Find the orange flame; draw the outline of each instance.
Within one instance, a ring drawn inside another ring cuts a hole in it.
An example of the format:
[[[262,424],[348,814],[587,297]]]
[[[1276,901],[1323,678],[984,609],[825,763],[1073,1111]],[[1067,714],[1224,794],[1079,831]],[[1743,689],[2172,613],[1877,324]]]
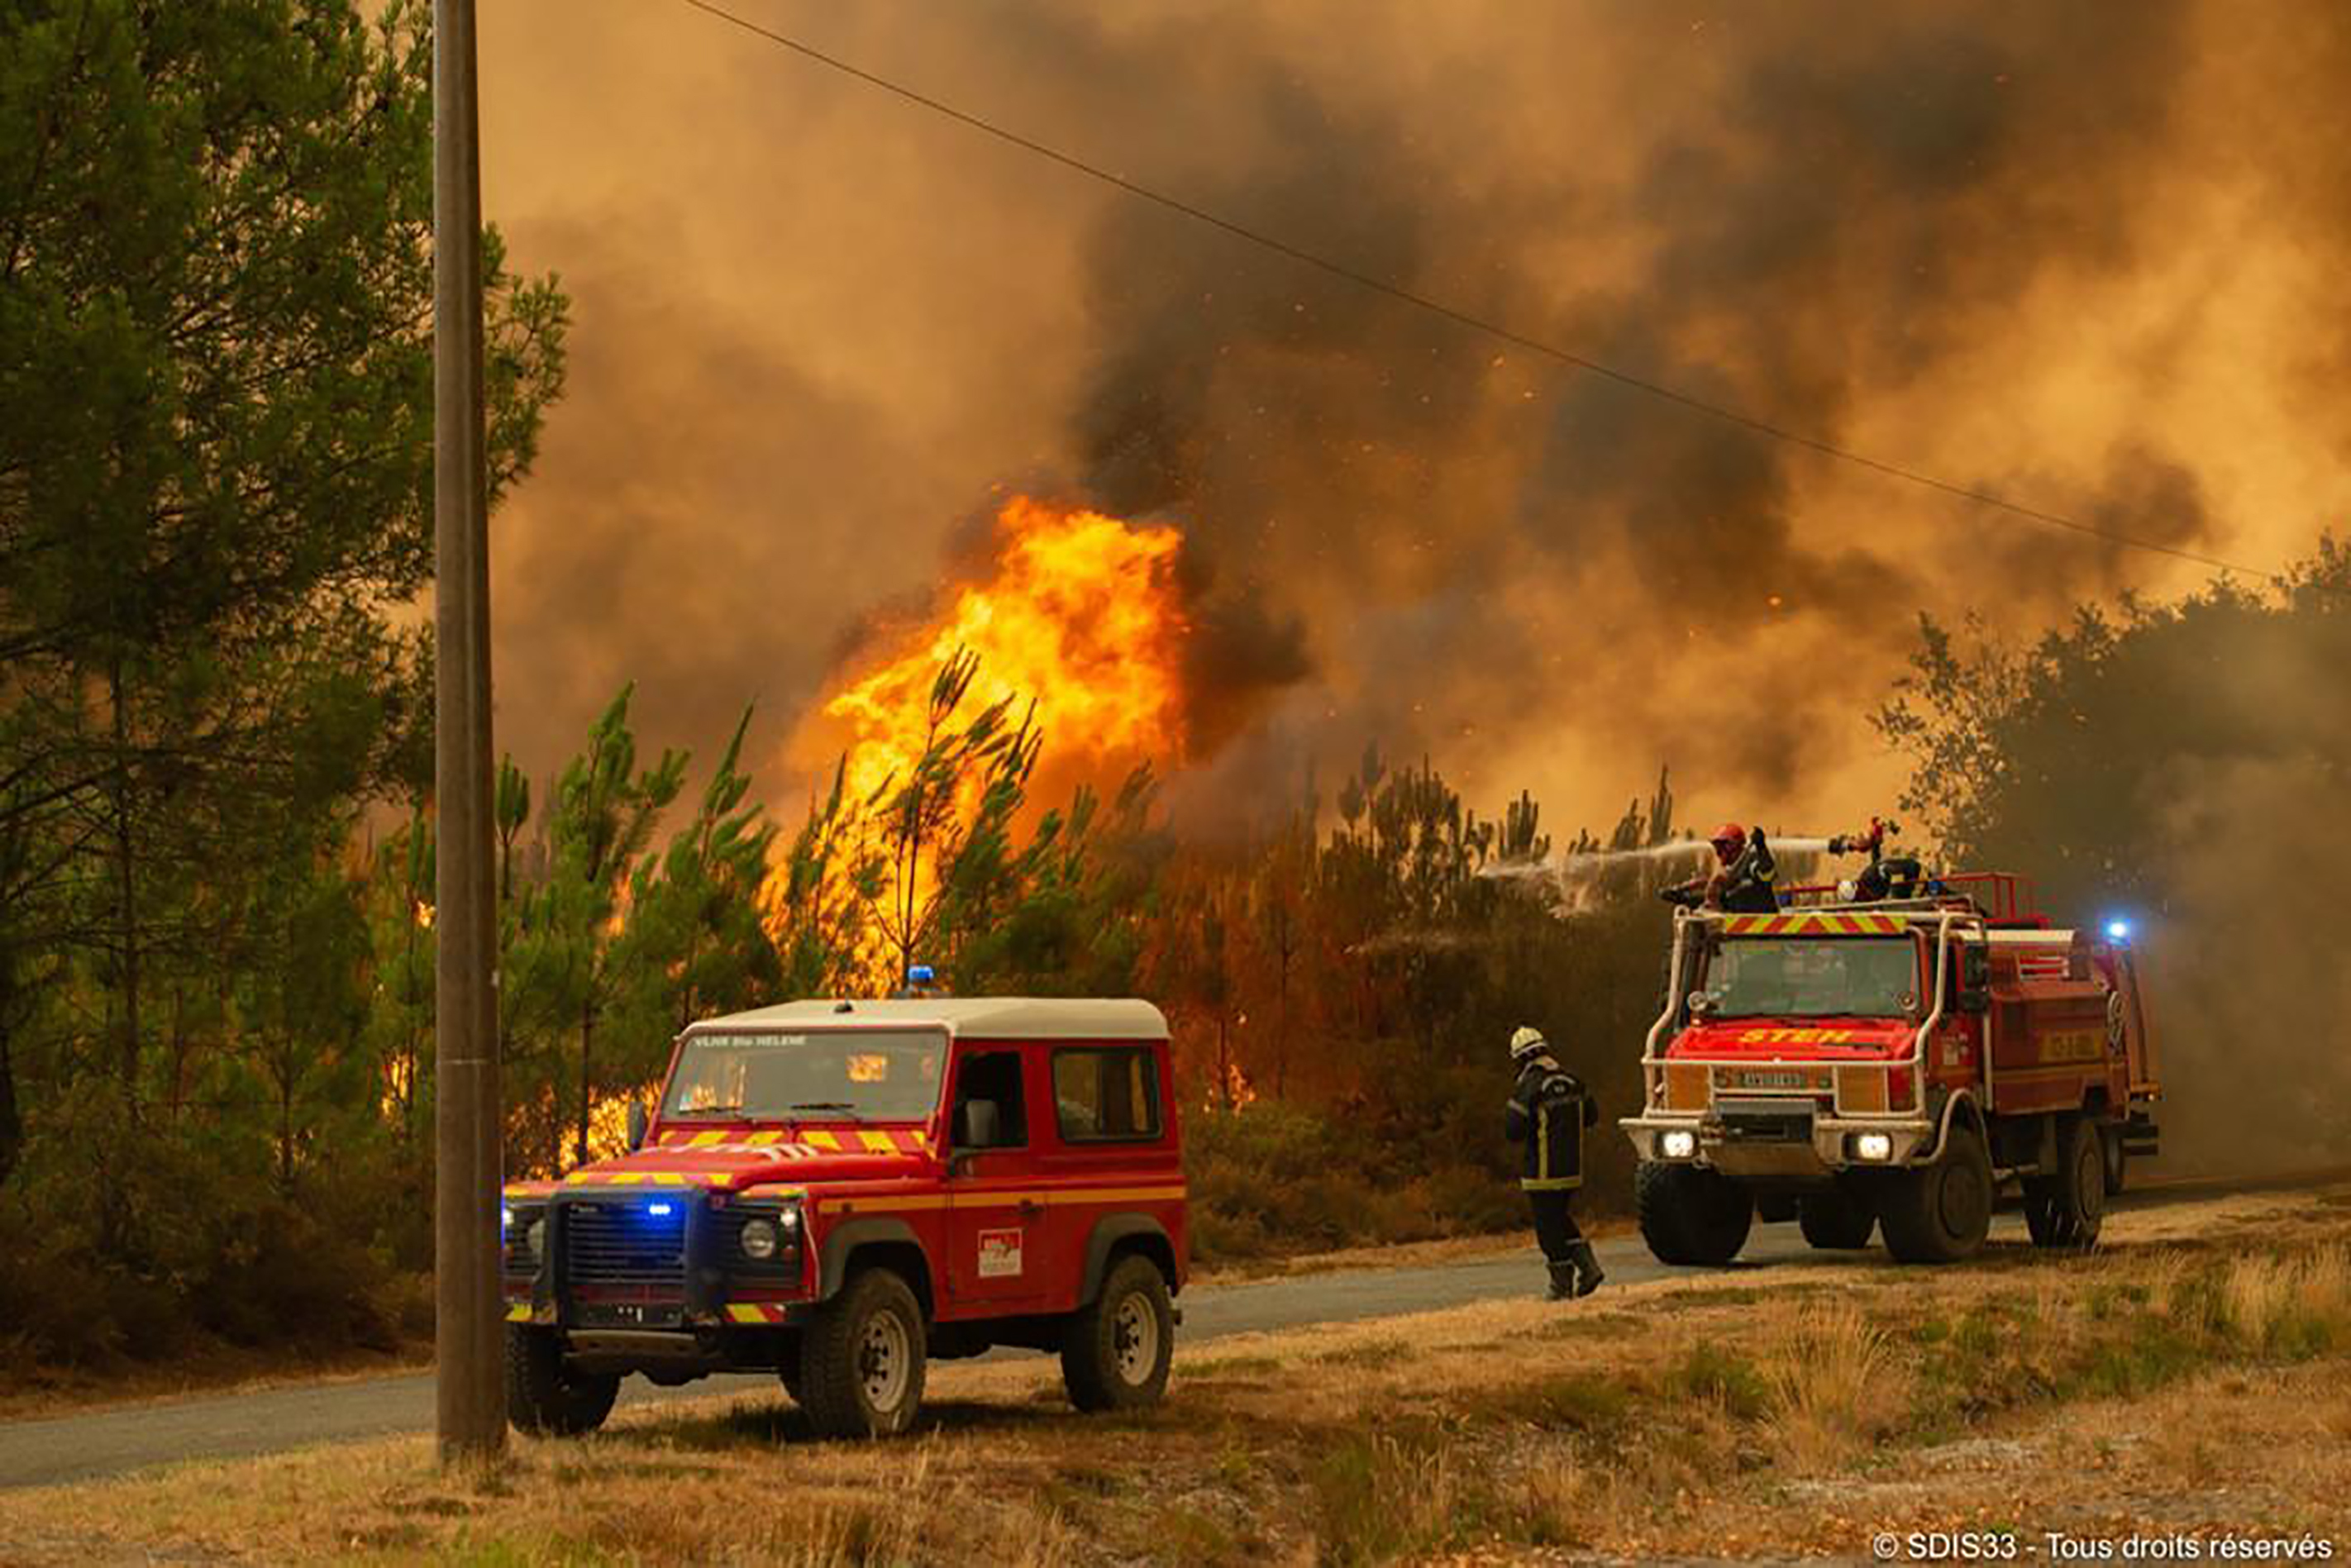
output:
[[[1052,758],[1092,771],[1181,752],[1180,645],[1187,628],[1174,568],[1183,539],[1174,528],[1133,525],[1092,510],[1060,508],[1017,495],[998,513],[995,570],[987,581],[964,586],[935,621],[901,632],[883,662],[827,701],[822,714],[848,730],[846,785],[850,799],[862,800],[907,770],[923,750],[931,685],[941,667],[961,650],[977,655],[979,668],[962,718],[1008,697],[1019,707],[1032,698]]]
[[[1035,800],[1080,781],[1109,781],[1142,762],[1180,760],[1184,746],[1182,652],[1189,626],[1176,568],[1184,539],[1173,527],[1132,524],[1098,512],[1014,496],[998,511],[991,567],[984,579],[957,587],[930,619],[896,629],[829,700],[798,742],[803,755],[843,758],[844,800],[855,810],[908,775],[925,748],[934,682],[958,653],[977,658],[977,673],[952,723],[965,725],[994,704],[1008,701],[1016,722],[1031,705],[1044,742]]]

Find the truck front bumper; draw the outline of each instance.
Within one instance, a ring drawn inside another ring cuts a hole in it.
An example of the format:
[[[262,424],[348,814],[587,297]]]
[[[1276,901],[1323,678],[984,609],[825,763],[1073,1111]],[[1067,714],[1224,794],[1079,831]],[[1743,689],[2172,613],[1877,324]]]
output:
[[[1824,1179],[1844,1171],[1904,1166],[1931,1150],[1936,1141],[1936,1126],[1923,1118],[1846,1117],[1821,1113],[1809,1105],[1796,1104],[1746,1115],[1652,1112],[1620,1122],[1640,1160],[1698,1165],[1731,1176],[1783,1179]],[[1677,1138],[1668,1153],[1667,1134],[1687,1134],[1687,1144]]]

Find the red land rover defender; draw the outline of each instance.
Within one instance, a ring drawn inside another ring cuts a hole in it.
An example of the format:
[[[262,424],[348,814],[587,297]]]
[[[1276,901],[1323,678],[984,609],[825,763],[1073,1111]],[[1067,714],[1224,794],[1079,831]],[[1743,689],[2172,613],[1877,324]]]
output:
[[[678,1040],[656,1113],[632,1115],[632,1152],[549,1182],[513,1183],[503,1190],[508,1415],[523,1432],[574,1435],[601,1424],[628,1373],[672,1385],[719,1371],[774,1370],[820,1434],[859,1437],[904,1431],[919,1407],[927,1357],[971,1357],[999,1344],[1060,1353],[1071,1399],[1088,1411],[1150,1404],[1165,1393],[1187,1259],[1186,1193],[1164,1016],[1142,1000],[946,998],[798,1002],[694,1024]]]

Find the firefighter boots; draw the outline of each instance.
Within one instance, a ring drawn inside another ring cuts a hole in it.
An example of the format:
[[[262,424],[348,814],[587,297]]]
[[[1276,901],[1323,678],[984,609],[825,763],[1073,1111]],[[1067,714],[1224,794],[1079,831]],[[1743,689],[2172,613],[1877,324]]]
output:
[[[1576,1268],[1573,1261],[1549,1263],[1550,1286],[1547,1299],[1553,1301],[1567,1300],[1579,1293],[1577,1290]]]
[[[1578,1241],[1571,1251],[1572,1267],[1576,1276],[1573,1293],[1579,1298],[1593,1293],[1604,1281],[1604,1274],[1589,1242]],[[1559,1270],[1554,1269],[1554,1290]]]

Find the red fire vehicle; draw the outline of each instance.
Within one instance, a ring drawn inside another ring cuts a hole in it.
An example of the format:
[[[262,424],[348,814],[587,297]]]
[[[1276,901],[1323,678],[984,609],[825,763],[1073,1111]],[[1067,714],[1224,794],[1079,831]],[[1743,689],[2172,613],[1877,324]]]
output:
[[[2054,926],[2032,907],[2027,884],[2006,873],[1963,873],[1926,881],[1916,898],[1834,903],[1835,889],[1797,889],[1778,914],[1677,913],[1667,1005],[1646,1037],[1645,1110],[1622,1123],[1635,1146],[1640,1226],[1655,1256],[1668,1263],[1722,1264],[1740,1251],[1754,1218],[1797,1218],[1814,1247],[1861,1248],[1881,1228],[1887,1249],[1905,1261],[1952,1261],[1981,1245],[2001,1186],[2020,1183],[2032,1238],[2043,1247],[2090,1245],[2130,1157],[2155,1152],[2158,1085],[2147,1015],[2126,929],[2095,936]]]
[[[916,1413],[928,1358],[974,1356],[1000,1344],[1059,1353],[1070,1397],[1086,1410],[1154,1403],[1165,1389],[1187,1260],[1186,1194],[1164,1017],[1144,1001],[956,999],[797,1002],[695,1024],[679,1038],[656,1111],[632,1108],[632,1152],[549,1182],[513,1183],[503,1193],[509,1417],[522,1431],[571,1434],[600,1426],[629,1373],[673,1385],[718,1371],[774,1370],[821,1434],[877,1435],[904,1430]]]

